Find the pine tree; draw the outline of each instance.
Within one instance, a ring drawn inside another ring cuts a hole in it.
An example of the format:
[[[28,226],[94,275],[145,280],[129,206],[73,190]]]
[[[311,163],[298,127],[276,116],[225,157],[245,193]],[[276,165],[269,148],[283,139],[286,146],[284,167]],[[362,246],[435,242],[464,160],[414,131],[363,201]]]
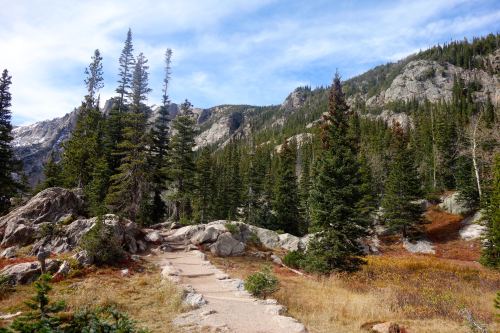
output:
[[[135,65],[135,60],[133,54],[132,33],[130,28],[129,28],[123,49],[119,59],[119,77],[118,83],[119,85],[116,91],[119,95],[118,102],[118,112],[123,111],[123,107],[126,103],[129,96],[133,78],[133,74]]]
[[[44,165],[44,180],[36,187],[36,192],[52,187],[58,187],[63,185],[62,169],[61,164],[57,162],[57,157],[54,151],[52,151],[48,159]]]
[[[191,217],[192,208],[191,201],[194,191],[195,186],[194,179],[196,168],[193,149],[195,145],[195,122],[193,118],[192,107],[191,103],[187,100],[181,105],[181,112],[172,123],[173,132],[176,133],[172,136],[171,143],[170,164],[169,172],[171,180],[171,193],[170,198],[174,204],[174,210],[172,218],[178,222],[181,218],[187,219]]]
[[[172,49],[167,49],[165,56],[165,75],[163,83],[163,87],[162,104],[159,110],[158,116],[155,120],[151,134],[152,142],[150,152],[151,157],[152,173],[153,199],[151,211],[151,217],[154,222],[159,222],[165,215],[166,211],[166,207],[161,195],[166,188],[167,176],[167,169],[169,142],[169,127],[170,119],[169,112],[170,102],[168,94],[168,88],[171,72],[171,63]]]
[[[274,191],[273,207],[276,212],[276,220],[278,229],[282,230],[287,233],[295,235],[300,235],[301,225],[301,219],[299,211],[299,202],[297,180],[295,173],[295,169],[296,159],[294,151],[289,145],[286,138],[279,153],[279,164]]]
[[[20,162],[16,160],[11,145],[13,138],[12,134],[11,115],[10,106],[11,108],[11,94],[9,90],[12,83],[12,77],[9,75],[7,70],[4,70],[0,78],[0,216],[7,211],[10,205],[10,197],[14,196],[21,187],[20,183],[15,180],[12,175],[15,172],[20,171]]]
[[[76,186],[84,188],[91,182],[93,169],[99,158],[102,153],[101,148],[103,133],[103,118],[99,108],[97,95],[99,90],[103,87],[102,59],[99,50],[95,50],[91,63],[85,71],[87,76],[85,80],[87,88],[87,93],[79,110],[78,118],[74,129],[70,139],[64,143],[64,152],[62,158],[62,163],[64,174],[64,182],[67,187],[71,187]]]
[[[212,196],[214,189],[213,190],[212,171],[212,161],[209,148],[207,147],[203,147],[196,164],[196,198],[195,202],[197,214],[198,223],[206,223],[212,215]]]
[[[485,239],[485,245],[482,253],[481,262],[483,265],[495,268],[500,270],[500,154],[496,154],[495,161],[493,167],[493,179],[491,189],[491,193],[489,196],[489,201],[487,206],[485,219],[487,229]]]
[[[395,151],[395,155],[391,164],[389,174],[386,181],[385,190],[382,202],[385,222],[389,229],[394,231],[401,232],[403,238],[407,237],[409,232],[417,226],[421,219],[422,210],[419,204],[414,202],[422,195],[417,171],[414,162],[414,156],[412,151],[408,146],[408,140],[402,129],[397,122],[393,129],[394,135],[393,148]]]
[[[123,130],[123,141],[117,146],[120,150],[121,154],[120,166],[118,168],[118,173],[111,177],[112,184],[109,189],[106,201],[110,208],[115,212],[121,213],[132,220],[144,225],[151,223],[149,211],[151,205],[149,196],[150,186],[150,175],[148,164],[146,146],[147,112],[149,111],[144,102],[151,90],[148,86],[148,71],[147,60],[142,53],[138,56],[134,70],[132,83],[130,112],[125,115],[124,120],[125,126]]]
[[[307,253],[306,269],[326,273],[333,270],[346,271],[354,270],[364,262],[360,257],[363,253],[357,239],[366,235],[367,216],[363,216],[361,204],[364,196],[362,189],[362,179],[356,154],[355,146],[348,136],[348,114],[349,108],[346,103],[339,76],[336,73],[330,92],[328,113],[324,115],[321,130],[322,151],[315,164],[310,199],[312,230],[318,232],[310,242]]]

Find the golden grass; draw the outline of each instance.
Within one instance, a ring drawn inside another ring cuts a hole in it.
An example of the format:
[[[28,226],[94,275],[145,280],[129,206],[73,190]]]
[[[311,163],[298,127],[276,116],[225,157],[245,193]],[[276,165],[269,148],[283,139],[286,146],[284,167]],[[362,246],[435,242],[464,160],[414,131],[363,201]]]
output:
[[[137,321],[139,327],[147,328],[154,332],[177,332],[171,321],[182,311],[182,295],[175,285],[167,281],[162,281],[159,273],[156,269],[150,268],[146,272],[135,274],[129,277],[122,277],[117,269],[100,269],[82,278],[74,278],[52,284],[51,300],[65,300],[69,311],[73,311],[79,308],[113,305],[125,312],[133,319]],[[33,288],[29,286],[18,286],[15,293],[0,302],[0,312],[11,312],[24,310],[23,301],[33,294]]]
[[[494,314],[493,301],[496,290],[500,289],[500,274],[483,268],[441,259],[423,256],[390,257],[386,256],[370,256],[367,264],[360,271],[350,275],[344,274],[311,278],[299,276],[281,268],[275,267],[275,272],[281,281],[281,289],[274,296],[288,308],[289,314],[303,322],[311,333],[350,332],[367,332],[360,327],[370,322],[394,321],[403,325],[412,333],[424,333],[439,332],[450,333],[471,332],[459,312],[463,307],[471,311],[476,319],[487,324],[491,332],[500,331],[500,325],[494,322]],[[243,278],[259,269],[264,261],[257,262],[254,258],[233,258],[229,259],[213,259],[216,264],[227,269],[230,274]]]

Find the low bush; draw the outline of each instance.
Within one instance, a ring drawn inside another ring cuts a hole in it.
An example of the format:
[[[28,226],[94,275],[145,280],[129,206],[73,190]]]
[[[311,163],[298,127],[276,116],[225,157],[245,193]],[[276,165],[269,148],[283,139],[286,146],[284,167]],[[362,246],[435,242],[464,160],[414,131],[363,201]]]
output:
[[[112,227],[105,224],[99,216],[94,226],[91,229],[82,239],[79,246],[84,250],[86,250],[88,254],[96,265],[111,265],[116,264],[116,262],[124,258],[125,254],[120,242],[115,235]]]
[[[286,266],[293,268],[301,268],[303,264],[305,257],[304,253],[301,251],[290,251],[284,256],[283,261]]]
[[[225,226],[227,231],[234,235],[239,234],[240,230],[240,229],[239,225],[232,223],[226,223]]]
[[[1,299],[9,293],[15,290],[14,289],[14,288],[9,277],[5,275],[1,275],[0,273],[0,299]]]
[[[254,274],[248,276],[244,283],[244,287],[248,292],[257,297],[265,299],[268,296],[279,290],[279,281],[276,276],[272,274],[270,266],[265,266],[261,271]]]

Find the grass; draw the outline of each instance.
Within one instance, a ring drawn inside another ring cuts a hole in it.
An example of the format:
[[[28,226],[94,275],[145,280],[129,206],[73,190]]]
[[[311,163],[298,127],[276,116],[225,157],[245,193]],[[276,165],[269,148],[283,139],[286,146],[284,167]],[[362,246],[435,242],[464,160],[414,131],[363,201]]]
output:
[[[274,267],[274,272],[280,280],[281,289],[273,295],[288,308],[289,314],[304,323],[311,333],[346,332],[367,332],[361,327],[367,323],[393,321],[403,325],[412,333],[428,333],[432,332],[449,333],[466,333],[471,332],[459,311],[464,308],[470,310],[476,320],[487,324],[491,332],[500,332],[500,323],[495,323],[493,301],[496,292],[500,287],[500,273],[447,260],[425,256],[406,256],[369,256],[367,264],[360,271],[350,275],[336,275],[320,278],[310,278],[299,276],[281,267]],[[226,259],[212,258],[215,264],[227,270],[231,275],[243,278],[259,270],[266,262],[242,257]]]
[[[52,300],[65,300],[69,311],[84,307],[91,307],[105,305],[114,305],[119,309],[129,314],[130,317],[138,322],[138,326],[150,329],[153,332],[177,332],[171,321],[183,310],[181,293],[174,284],[167,281],[162,281],[158,270],[152,266],[144,267],[144,271],[134,273],[129,277],[122,277],[119,269],[111,268],[96,269],[88,272],[83,277],[71,278],[52,284],[53,290],[50,295]],[[0,301],[0,312],[6,312],[11,313],[26,310],[22,302],[33,295],[33,288],[29,286],[17,286],[15,292]],[[0,327],[8,323],[0,321]]]

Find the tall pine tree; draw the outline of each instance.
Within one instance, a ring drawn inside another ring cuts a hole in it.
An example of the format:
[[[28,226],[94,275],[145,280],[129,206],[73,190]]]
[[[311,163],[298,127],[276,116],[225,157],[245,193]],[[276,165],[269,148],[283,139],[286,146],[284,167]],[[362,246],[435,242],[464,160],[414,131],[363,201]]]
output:
[[[277,175],[277,179],[275,184],[274,193],[273,207],[276,213],[276,217],[277,227],[287,233],[299,236],[301,228],[301,217],[299,211],[299,202],[297,180],[295,173],[296,155],[294,151],[289,145],[286,139],[281,147],[281,150],[279,154],[279,163]]]
[[[7,211],[10,205],[10,198],[16,194],[20,188],[20,184],[13,178],[13,173],[20,171],[20,162],[16,160],[11,145],[13,138],[12,134],[11,115],[11,98],[10,87],[12,83],[11,79],[12,79],[7,70],[4,70],[0,78],[0,216]]]
[[[151,210],[151,217],[154,222],[158,222],[165,217],[166,210],[166,206],[162,198],[162,192],[166,189],[169,141],[169,129],[170,117],[169,112],[170,102],[168,94],[168,90],[171,72],[171,63],[172,49],[167,49],[165,56],[165,76],[163,82],[163,87],[162,104],[159,110],[159,114],[155,120],[151,132],[151,136],[152,140],[150,154],[151,156],[152,174],[153,200]]]
[[[394,156],[391,164],[389,174],[385,186],[385,190],[382,202],[383,212],[386,226],[390,229],[394,231],[400,232],[403,238],[407,237],[409,232],[420,223],[422,211],[420,204],[415,202],[422,195],[418,173],[415,164],[415,160],[413,152],[409,146],[407,136],[397,122],[393,127],[393,142]]]
[[[118,99],[118,112],[123,111],[123,106],[125,105],[130,94],[131,86],[133,78],[133,74],[135,65],[135,60],[133,55],[132,32],[130,28],[129,28],[122,52],[119,59],[119,78],[118,82],[119,86],[116,90],[119,96]]]
[[[481,261],[484,265],[498,269],[500,268],[500,154],[496,154],[495,161],[493,167],[493,178],[491,192],[490,194],[486,211],[486,225],[487,229],[485,237],[485,245],[482,254]]]
[[[120,150],[121,154],[120,166],[118,168],[118,173],[111,177],[112,184],[110,187],[106,201],[110,208],[115,212],[123,214],[132,220],[144,225],[151,222],[149,217],[150,203],[149,193],[150,191],[150,174],[148,165],[146,145],[147,141],[146,131],[147,129],[147,118],[148,108],[144,103],[151,90],[148,86],[148,71],[147,60],[142,53],[138,56],[134,70],[132,83],[130,111],[124,117],[123,141],[117,146]]]
[[[196,167],[194,159],[195,133],[195,122],[193,116],[191,103],[187,100],[181,105],[181,112],[172,123],[174,135],[172,136],[171,143],[169,170],[171,181],[170,194],[169,196],[174,205],[174,209],[172,218],[178,222],[181,218],[187,219],[191,218],[192,209],[191,202],[194,193],[195,185],[195,177]]]
[[[344,271],[356,270],[363,262],[361,258],[363,252],[358,240],[367,234],[367,218],[364,214],[361,205],[364,196],[361,176],[354,143],[350,139],[348,135],[348,115],[349,109],[343,92],[339,75],[336,74],[330,91],[328,113],[324,115],[321,129],[322,151],[315,164],[310,199],[312,230],[317,232],[309,245],[307,253],[306,269],[326,273],[333,270]]]

